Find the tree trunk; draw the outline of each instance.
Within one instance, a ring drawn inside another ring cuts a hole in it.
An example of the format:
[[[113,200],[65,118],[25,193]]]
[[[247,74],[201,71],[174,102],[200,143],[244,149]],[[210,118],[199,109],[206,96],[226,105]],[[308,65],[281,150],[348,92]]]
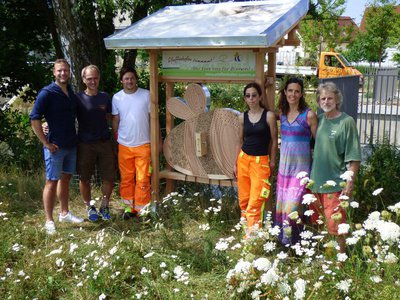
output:
[[[133,10],[131,16],[130,15],[132,24],[144,18],[148,15],[149,5],[150,5],[149,1],[140,1],[137,5]],[[123,63],[123,67],[131,66],[135,67],[135,65],[137,54],[137,49],[129,49],[131,50],[127,50],[124,52]]]
[[[52,0],[54,10],[55,20],[58,36],[64,56],[71,63],[72,79],[72,84],[75,90],[83,90],[83,85],[80,74],[83,67],[89,64],[96,64],[100,69],[104,68],[107,61],[107,56],[112,54],[107,52],[104,45],[103,37],[112,33],[114,29],[112,21],[113,13],[106,14],[106,17],[96,18],[97,14],[92,1],[58,0]]]

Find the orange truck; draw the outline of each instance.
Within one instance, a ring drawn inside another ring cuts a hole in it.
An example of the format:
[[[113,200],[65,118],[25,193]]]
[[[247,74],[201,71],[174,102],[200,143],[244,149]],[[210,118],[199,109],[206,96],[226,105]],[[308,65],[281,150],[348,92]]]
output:
[[[318,72],[317,71],[318,78],[327,78],[332,77],[351,76],[356,75],[363,76],[356,68],[352,67],[345,57],[342,54],[334,52],[321,52],[319,63]]]
[[[362,75],[358,70],[351,66],[345,57],[341,54],[336,52],[331,51],[329,52],[321,52],[318,67],[304,66],[287,66],[278,64],[276,67],[276,73],[277,77],[281,77],[287,75],[297,75],[310,76],[314,75],[319,78],[323,78],[336,77],[357,75],[362,76]]]

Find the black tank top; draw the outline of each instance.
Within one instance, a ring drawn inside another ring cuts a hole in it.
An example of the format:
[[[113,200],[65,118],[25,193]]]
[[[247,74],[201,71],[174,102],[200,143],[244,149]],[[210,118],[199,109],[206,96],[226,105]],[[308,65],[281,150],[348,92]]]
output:
[[[254,156],[261,156],[268,155],[268,149],[271,138],[270,128],[266,120],[267,109],[264,109],[260,119],[257,123],[251,123],[248,116],[248,110],[244,114],[243,142],[242,149],[246,154]]]

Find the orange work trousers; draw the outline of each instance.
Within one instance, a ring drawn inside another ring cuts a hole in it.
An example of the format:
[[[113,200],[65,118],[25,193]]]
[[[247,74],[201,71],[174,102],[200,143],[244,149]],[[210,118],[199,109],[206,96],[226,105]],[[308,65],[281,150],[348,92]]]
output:
[[[269,179],[270,175],[269,156],[254,156],[248,155],[241,150],[237,159],[237,180],[239,204],[241,209],[241,215],[246,219],[247,223],[246,234],[250,234],[252,227],[256,225],[260,227],[262,226],[261,213],[264,202],[268,199],[270,192],[270,184]]]
[[[118,160],[121,178],[120,189],[120,194],[126,211],[139,212],[150,202],[150,191],[151,187],[150,183],[151,165],[151,155],[150,144],[146,144],[136,147],[130,147],[119,145]]]

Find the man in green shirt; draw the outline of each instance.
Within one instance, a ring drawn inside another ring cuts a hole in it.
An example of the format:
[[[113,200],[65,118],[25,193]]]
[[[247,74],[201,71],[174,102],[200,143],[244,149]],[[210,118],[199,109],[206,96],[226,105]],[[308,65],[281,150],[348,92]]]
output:
[[[359,169],[361,158],[361,153],[358,135],[355,122],[352,118],[345,113],[340,111],[340,106],[342,102],[342,96],[340,91],[333,82],[327,82],[319,85],[317,91],[317,102],[324,113],[319,116],[319,122],[316,137],[311,175],[311,179],[314,183],[311,189],[317,198],[316,205],[312,208],[320,213],[323,211],[326,221],[327,227],[329,233],[338,236],[338,241],[341,252],[345,252],[345,236],[338,233],[338,225],[342,223],[346,223],[346,215],[343,209],[340,205],[340,199],[345,200],[351,197],[353,189],[354,180]],[[343,187],[341,176],[346,172],[351,175],[347,177],[346,183]]]

